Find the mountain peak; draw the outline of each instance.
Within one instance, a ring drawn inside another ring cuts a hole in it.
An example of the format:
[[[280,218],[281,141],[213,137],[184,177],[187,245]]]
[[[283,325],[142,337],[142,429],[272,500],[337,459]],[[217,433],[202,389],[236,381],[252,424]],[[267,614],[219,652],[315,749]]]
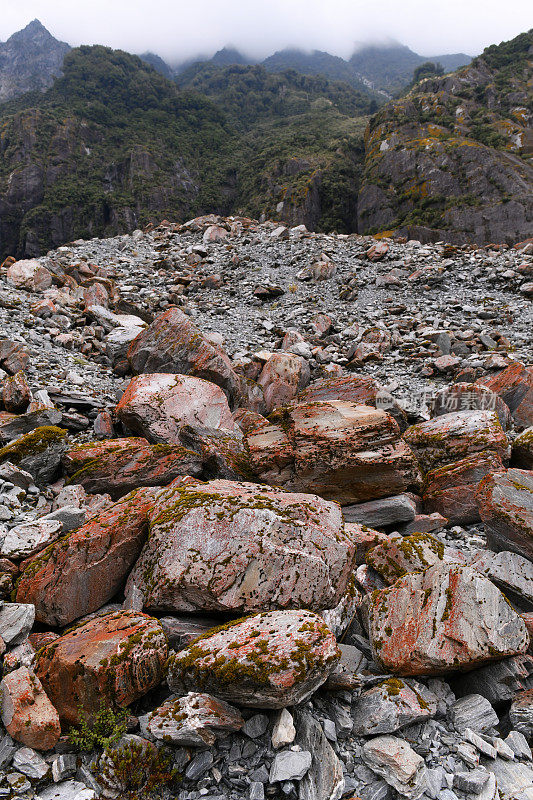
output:
[[[64,56],[70,48],[68,44],[58,41],[44,26],[38,19],[34,19],[23,29],[15,33],[4,43],[0,43],[0,102],[11,99],[16,96],[32,90],[44,90],[52,84],[54,77],[60,75]]]

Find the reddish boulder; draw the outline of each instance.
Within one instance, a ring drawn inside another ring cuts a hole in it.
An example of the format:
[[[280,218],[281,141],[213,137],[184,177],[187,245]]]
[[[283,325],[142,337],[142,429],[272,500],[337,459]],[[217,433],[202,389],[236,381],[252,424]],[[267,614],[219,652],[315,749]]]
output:
[[[203,456],[180,445],[164,444],[149,444],[145,438],[125,438],[78,445],[71,448],[63,455],[63,465],[71,484],[80,484],[90,494],[106,492],[117,498],[136,488],[144,486],[166,486],[177,477],[183,475],[200,476],[203,466]]]
[[[312,495],[290,493],[253,484],[216,480],[208,483],[193,481],[160,492],[150,513],[150,537],[126,585],[126,596],[142,595],[144,609],[171,612],[222,611],[236,614],[283,608],[307,608],[318,610],[333,608],[342,598],[355,563],[356,545],[344,528],[339,506]]]
[[[442,674],[468,668],[525,652],[529,645],[529,636],[524,622],[496,586],[474,569],[463,566],[451,566],[443,564],[431,567],[423,572],[406,575],[389,588],[376,591],[369,598],[369,631],[375,660],[385,671],[400,675],[423,675]]]
[[[37,750],[45,751],[54,748],[60,737],[61,731],[58,713],[48,698],[39,679],[28,668],[21,666],[5,676],[0,684],[0,716],[8,734],[27,747]]]
[[[242,383],[240,377],[235,372],[227,355],[221,347],[208,340],[193,323],[191,319],[178,308],[173,307],[158,316],[131,344],[128,351],[128,360],[134,373],[158,373],[185,374],[204,379],[221,387],[225,393],[232,407],[237,405],[242,393]]]
[[[503,429],[507,431],[511,428],[513,423],[511,413],[507,405],[497,394],[487,387],[477,383],[458,382],[447,386],[439,390],[436,394],[433,401],[433,412],[435,416],[441,416],[445,414],[461,411],[482,410],[493,411],[497,414]]]
[[[18,602],[33,603],[36,608],[36,620],[54,626],[63,626],[82,616],[98,609],[111,599],[121,587],[128,573],[138,557],[148,532],[148,514],[157,492],[152,489],[139,489],[90,520],[80,528],[68,534],[52,544],[36,556],[24,562],[17,590]]]
[[[479,483],[487,474],[496,471],[504,471],[505,467],[499,455],[491,451],[485,451],[467,457],[447,466],[439,467],[427,473],[423,487],[423,495],[424,507],[426,511],[439,513],[446,517],[451,525],[466,525],[480,520],[476,499],[476,494]]]
[[[24,350],[22,344],[9,340],[0,340],[0,367],[5,370],[8,374],[13,375],[26,368],[29,362],[29,356]]]
[[[510,457],[510,445],[495,412],[483,411],[462,411],[448,414],[411,426],[404,434],[404,438],[416,455],[424,472],[449,464],[481,451],[493,451],[505,461]]]
[[[488,546],[497,552],[504,550],[516,552],[533,561],[533,471],[520,470],[512,468],[505,472],[498,472],[487,475],[480,483],[477,493],[477,500],[480,516],[484,525]]]
[[[186,375],[160,373],[141,375],[132,379],[116,408],[116,414],[124,425],[133,432],[145,437],[151,442],[178,443],[181,429],[186,425],[200,426],[208,428],[235,431],[237,427],[231,415],[226,397],[223,391],[213,383]]]
[[[163,676],[163,668],[168,654],[167,641],[160,623],[156,620],[140,613],[120,611],[93,618],[60,637],[39,652],[36,659],[36,673],[50,699],[57,710],[62,723],[75,724],[79,723],[79,708],[91,719],[102,706],[111,708],[126,707],[160,683]]]
[[[509,408],[512,414],[516,426],[520,428],[526,428],[533,425],[533,366],[526,366],[519,362],[515,362],[494,376],[479,379],[478,383],[487,387],[500,396]]]
[[[306,389],[298,395],[298,402],[310,403],[316,401],[325,401],[338,400],[358,404],[368,405],[388,412],[396,421],[403,432],[407,426],[407,419],[406,414],[389,392],[384,389],[374,378],[364,375],[345,375],[340,377],[326,378],[315,381]]]
[[[31,394],[23,372],[19,371],[13,376],[6,378],[2,386],[2,400],[6,411],[13,413],[21,413],[25,411],[31,399]]]
[[[309,383],[310,375],[310,369],[308,363],[303,357],[286,352],[273,354],[264,366],[258,379],[258,384],[262,387],[267,414],[279,406],[283,406],[294,400],[298,393],[302,389]]]
[[[294,491],[311,492],[343,504],[357,503],[402,492],[411,487],[416,487],[420,478],[417,463],[410,448],[401,440],[397,424],[388,413],[366,406],[340,401],[317,401],[292,405],[271,416],[270,424],[262,423],[247,434],[246,439],[252,469],[263,481]]]
[[[359,366],[371,360],[381,360],[384,354],[390,350],[392,338],[388,330],[379,327],[375,327],[365,331],[361,340],[354,352],[351,358],[350,365]]]
[[[24,289],[31,292],[39,292],[49,288],[52,284],[52,274],[35,259],[15,261],[8,269],[6,275],[6,279],[8,283],[18,289]]]
[[[244,706],[272,709],[295,705],[307,699],[323,684],[341,657],[334,636],[320,617],[308,611],[274,611],[235,621],[213,631],[169,659],[167,681],[171,690],[181,693],[191,690],[209,692],[221,699]]]

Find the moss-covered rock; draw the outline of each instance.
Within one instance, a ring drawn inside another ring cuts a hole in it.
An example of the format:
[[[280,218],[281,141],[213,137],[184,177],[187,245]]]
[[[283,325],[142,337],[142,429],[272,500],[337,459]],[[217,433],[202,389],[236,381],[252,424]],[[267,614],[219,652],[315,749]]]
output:
[[[24,435],[0,449],[0,462],[9,461],[30,473],[37,485],[44,486],[52,482],[59,471],[62,455],[66,449],[68,435],[66,431],[56,426],[42,426],[29,433]]]

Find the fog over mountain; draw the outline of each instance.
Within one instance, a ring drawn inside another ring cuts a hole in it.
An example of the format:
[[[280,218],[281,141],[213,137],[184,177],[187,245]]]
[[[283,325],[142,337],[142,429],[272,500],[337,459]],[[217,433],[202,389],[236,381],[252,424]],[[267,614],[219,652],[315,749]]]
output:
[[[449,52],[478,53],[489,44],[513,37],[531,26],[531,10],[528,0],[509,0],[502,15],[501,4],[491,0],[472,0],[467,4],[454,0],[436,5],[416,0],[406,0],[400,4],[392,0],[386,0],[373,7],[358,0],[276,0],[251,4],[242,0],[231,0],[223,5],[217,0],[207,0],[201,5],[169,0],[152,0],[148,14],[146,4],[136,0],[116,0],[112,3],[102,0],[81,0],[74,4],[65,0],[3,0],[0,24],[0,40],[5,40],[14,32],[24,27],[31,18],[38,18],[57,38],[73,45],[99,43],[133,52],[153,51],[169,61],[180,61],[202,54],[210,55],[229,44],[257,58],[263,58],[274,51],[288,46],[324,50],[347,58],[353,53],[355,42],[383,42],[389,39],[398,40],[424,55]]]

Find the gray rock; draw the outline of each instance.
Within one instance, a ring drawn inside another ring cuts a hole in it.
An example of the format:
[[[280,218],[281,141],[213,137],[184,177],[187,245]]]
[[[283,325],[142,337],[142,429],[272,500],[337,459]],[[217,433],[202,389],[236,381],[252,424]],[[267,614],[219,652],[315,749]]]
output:
[[[185,771],[185,777],[191,780],[197,780],[201,777],[211,768],[214,759],[211,751],[203,751],[193,758],[188,765]]]
[[[253,781],[250,785],[249,800],[264,800],[265,795],[264,786],[262,782]]]
[[[533,735],[533,689],[519,694],[515,698],[511,706],[509,713],[509,718],[512,725],[515,730],[524,734],[529,740]]]
[[[497,757],[494,761],[482,762],[486,769],[493,773],[496,779],[500,796],[500,800],[533,800],[533,770],[530,765],[523,763],[506,761]]]
[[[13,758],[12,766],[29,778],[36,779],[41,779],[49,772],[49,766],[42,756],[34,750],[28,747],[23,747],[18,750]]]
[[[96,792],[92,789],[86,787],[84,783],[74,780],[68,780],[46,788],[40,791],[34,800],[96,800],[97,796]]]
[[[0,549],[0,555],[12,559],[23,559],[35,554],[57,539],[62,531],[62,523],[58,520],[40,518],[39,520],[23,523],[10,529],[3,539]]]
[[[471,744],[483,755],[493,759],[497,757],[497,752],[495,748],[480,736],[469,728],[467,728],[462,734],[465,740]]]
[[[456,772],[453,778],[453,786],[462,791],[477,794],[483,789],[489,778],[489,773],[484,769],[481,768],[466,772]]]
[[[254,740],[265,733],[269,724],[269,720],[267,716],[263,714],[256,714],[249,718],[244,724],[242,728],[242,732]]]
[[[533,565],[530,560],[514,552],[506,551],[495,553],[488,551],[484,551],[473,560],[472,565],[485,575],[503,590],[519,600],[529,609],[533,604]]]
[[[296,780],[300,781],[311,767],[312,759],[312,754],[308,751],[299,751],[285,750],[277,753],[272,763],[270,771],[269,782],[272,783]]]
[[[468,728],[476,731],[483,732],[488,730],[498,724],[499,720],[497,715],[488,700],[480,695],[472,694],[458,699],[452,706],[450,710],[450,719],[455,728],[461,733]]]
[[[427,689],[415,681],[409,681],[397,679],[390,679],[362,693],[355,701],[352,708],[353,720],[353,734],[360,736],[367,736],[394,732],[408,725],[428,718],[436,713],[437,707],[437,698]]]
[[[44,517],[40,520],[48,520],[59,521],[62,525],[62,531],[65,533],[76,529],[85,523],[87,515],[87,509],[83,508],[79,508],[72,506],[62,506]]]
[[[349,505],[342,508],[343,515],[346,522],[363,524],[372,528],[381,527],[401,523],[407,523],[414,519],[416,512],[416,504],[412,498],[405,494],[401,494],[354,505]]]
[[[35,606],[32,604],[8,603],[3,603],[0,600],[0,636],[7,646],[15,646],[24,640],[31,631],[35,618]]]
[[[517,758],[532,760],[533,756],[531,749],[524,735],[517,731],[511,731],[504,741],[514,752]]]
[[[380,736],[364,744],[361,754],[364,763],[398,792],[403,797],[413,800],[419,800],[424,794],[428,784],[424,761],[404,740],[391,736]]]
[[[311,767],[300,783],[298,789],[298,800],[340,800],[344,792],[344,781],[342,765],[330,744],[327,740],[319,723],[309,713],[301,711],[296,715],[297,742],[304,749],[313,754],[313,762]]]
[[[453,681],[453,687],[457,695],[478,694],[483,696],[493,705],[497,706],[513,699],[517,693],[533,687],[533,656],[524,654],[492,663],[480,668],[461,675]]]
[[[13,756],[17,749],[17,746],[13,740],[10,736],[6,734],[0,741],[0,768],[4,767],[11,762]]]
[[[58,783],[64,779],[69,778],[75,774],[77,766],[77,758],[75,754],[67,754],[59,755],[52,763],[52,775],[54,782]]]

